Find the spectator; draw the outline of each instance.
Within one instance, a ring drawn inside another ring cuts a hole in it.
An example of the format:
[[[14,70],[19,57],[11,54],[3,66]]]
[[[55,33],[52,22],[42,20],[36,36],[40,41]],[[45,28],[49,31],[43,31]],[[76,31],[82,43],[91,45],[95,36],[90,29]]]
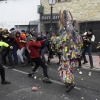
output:
[[[25,56],[27,57],[28,61],[28,65],[32,65],[33,67],[33,64],[28,51],[26,47],[25,49]],[[28,42],[32,36],[30,31],[28,30],[26,30],[26,38],[25,40],[26,46]]]
[[[2,40],[7,43],[10,47],[11,48],[6,48],[2,56],[3,64],[7,64],[6,58],[8,54],[9,63],[10,61],[10,66],[7,68],[14,68],[12,56],[13,52],[14,41],[14,37],[10,36],[8,35],[10,34],[6,34],[2,36]]]
[[[95,40],[95,37],[92,31],[92,29],[89,29],[88,31],[83,34],[83,50],[82,55],[84,60],[83,64],[89,63],[88,62],[86,58],[85,53],[88,52],[90,62],[90,66],[92,66],[89,68],[93,68],[94,67],[93,64],[92,51],[92,44]]]
[[[46,40],[42,43],[40,53],[41,51],[41,56],[45,64],[48,64],[46,62],[45,55],[48,50],[47,45],[48,45],[48,41],[46,35],[45,37],[45,32],[43,35],[43,32],[41,37],[40,33],[38,36],[40,37],[37,37],[37,39],[38,41],[43,40],[45,39]]]
[[[24,67],[25,65],[24,58],[23,60],[25,49],[25,38],[22,36],[21,36],[19,31],[16,31],[15,43],[16,42],[17,43],[19,51],[18,56],[20,57],[21,63],[21,67]]]
[[[11,82],[5,80],[5,71],[4,67],[0,64],[0,70],[1,80],[1,84],[11,84]],[[7,43],[0,41],[0,47],[4,47],[9,48],[9,45]]]
[[[14,42],[13,47],[13,52],[14,64],[17,65],[18,65],[18,55],[17,57],[18,46],[16,42]],[[11,28],[10,31],[11,32],[10,34],[14,39],[16,35],[16,33],[15,28]]]

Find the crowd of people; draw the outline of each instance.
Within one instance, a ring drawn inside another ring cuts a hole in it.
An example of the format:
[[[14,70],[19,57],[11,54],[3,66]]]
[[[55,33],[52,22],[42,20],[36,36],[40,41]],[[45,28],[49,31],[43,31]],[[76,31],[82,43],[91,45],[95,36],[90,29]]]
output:
[[[19,64],[19,60],[18,59],[19,57],[21,62],[20,65],[22,67],[26,66],[25,60],[27,61],[27,65],[31,65],[35,67],[32,68],[32,73],[29,73],[28,75],[29,77],[33,75],[40,65],[43,69],[43,72],[44,76],[43,81],[47,83],[52,83],[52,82],[49,78],[47,71],[47,66],[50,62],[50,61],[54,54],[59,58],[57,65],[61,66],[58,71],[62,73],[61,68],[66,68],[64,67],[68,65],[68,60],[69,58],[71,71],[73,66],[73,59],[76,58],[76,54],[78,56],[78,52],[80,57],[77,57],[78,65],[77,67],[82,68],[81,59],[82,57],[84,61],[83,64],[84,64],[88,62],[85,56],[85,53],[88,52],[90,63],[90,68],[92,68],[94,67],[93,63],[92,54],[92,42],[96,41],[95,40],[95,37],[92,31],[92,29],[89,29],[88,31],[81,35],[78,34],[77,36],[76,43],[72,38],[68,40],[65,36],[63,39],[61,35],[52,34],[51,39],[50,37],[48,33],[48,32],[35,33],[35,29],[33,28],[31,31],[27,30],[21,30],[21,32],[12,28],[9,31],[6,27],[6,29],[0,29],[0,52],[1,62],[0,67],[1,79],[1,83],[4,84],[10,84],[10,82],[6,81],[5,78],[5,70],[3,66],[7,64],[8,66],[7,59],[8,56],[9,64],[8,68],[12,69],[13,67],[14,69],[14,65],[18,65]],[[48,53],[48,59],[46,62],[45,54]],[[73,79],[72,78],[72,74],[71,76],[71,80],[75,80]],[[68,81],[69,83],[68,77],[67,80],[65,79],[65,81]],[[82,40],[80,43],[80,39],[82,38]],[[66,56],[64,59],[64,55],[66,54]],[[81,50],[81,54],[80,51],[77,50]],[[63,78],[62,81],[64,81],[64,80]],[[18,51],[19,49],[19,53]],[[61,76],[62,78],[62,75]]]
[[[19,64],[18,55],[20,59],[20,62],[21,60],[20,66],[23,67],[26,65],[25,62],[26,59],[27,63],[28,66],[29,64],[33,66],[33,61],[35,65],[33,69],[32,68],[33,73],[36,71],[39,66],[40,65],[43,69],[44,77],[43,81],[49,83],[53,83],[49,80],[47,72],[47,63],[45,59],[45,56],[44,56],[47,51],[48,51],[47,47],[48,43],[48,40],[45,33],[44,32],[36,34],[35,34],[34,30],[36,29],[32,29],[32,31],[26,30],[27,31],[23,30],[22,29],[20,33],[19,31],[14,29],[15,28],[11,28],[9,31],[6,27],[6,29],[0,29],[0,42],[1,46],[0,50],[1,64],[2,67],[0,67],[0,72],[4,74],[4,69],[2,65],[7,65],[9,69],[15,68],[14,67],[14,65],[18,65]],[[11,82],[4,81],[4,80],[3,78],[1,83],[6,84],[6,83],[10,83]],[[9,66],[7,62],[7,58],[8,56]],[[1,74],[1,77],[4,77],[4,75],[2,76]],[[16,52],[19,50],[19,53]]]

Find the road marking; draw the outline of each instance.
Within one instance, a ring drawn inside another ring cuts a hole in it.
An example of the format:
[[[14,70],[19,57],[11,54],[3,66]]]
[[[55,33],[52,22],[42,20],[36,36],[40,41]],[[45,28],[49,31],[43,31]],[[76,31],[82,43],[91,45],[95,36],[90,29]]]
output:
[[[17,72],[23,73],[24,74],[29,74],[26,72],[15,69],[11,69]]]
[[[64,85],[64,84],[58,81],[54,80],[51,79],[52,82],[62,85]],[[81,90],[81,88],[75,86],[74,88],[78,90]]]
[[[64,84],[58,81],[50,79],[52,82],[60,85],[64,85]],[[25,74],[29,74],[26,72],[15,69],[11,69],[14,71]],[[81,90],[81,88],[75,86],[74,88],[78,90]],[[8,67],[3,66],[6,68]]]
[[[90,69],[90,67],[82,66],[83,69],[92,70],[96,71],[100,71],[100,68],[96,68]]]

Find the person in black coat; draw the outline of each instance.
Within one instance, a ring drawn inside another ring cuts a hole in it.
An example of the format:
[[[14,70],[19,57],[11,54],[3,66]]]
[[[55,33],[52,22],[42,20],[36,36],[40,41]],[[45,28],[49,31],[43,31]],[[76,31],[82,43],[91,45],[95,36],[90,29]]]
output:
[[[92,44],[95,40],[95,37],[93,33],[91,28],[89,29],[88,30],[88,31],[84,33],[82,37],[83,37],[83,50],[82,55],[84,60],[83,64],[89,63],[88,62],[85,55],[86,53],[87,52],[89,56],[90,64],[90,68],[94,68],[92,54]]]
[[[7,64],[6,58],[8,54],[9,63],[10,61],[10,66],[7,68],[14,68],[12,56],[13,52],[14,41],[14,37],[12,35],[11,37],[9,33],[8,33],[4,35],[2,35],[2,40],[8,44],[9,44],[10,48],[6,48],[2,56],[3,64]]]
[[[1,84],[10,84],[11,82],[5,80],[5,71],[4,67],[0,64],[0,70],[1,80]]]
[[[48,50],[47,45],[48,47],[48,40],[46,36],[42,35],[42,37],[39,33],[37,39],[36,37],[37,41],[45,40],[42,44],[40,52],[41,54],[41,56],[45,64],[48,64],[46,62],[45,55]]]
[[[10,84],[11,82],[5,80],[5,71],[4,67],[0,64],[0,70],[1,80],[1,84]],[[4,42],[0,42],[0,47],[10,48],[9,47],[9,45],[8,44]]]

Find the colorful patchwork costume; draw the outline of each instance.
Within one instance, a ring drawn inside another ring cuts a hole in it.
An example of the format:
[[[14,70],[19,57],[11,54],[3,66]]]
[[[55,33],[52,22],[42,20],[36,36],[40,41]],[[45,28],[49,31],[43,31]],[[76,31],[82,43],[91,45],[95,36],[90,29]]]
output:
[[[63,14],[62,14],[60,10],[59,16],[60,18],[60,22],[62,26],[62,29],[60,26],[60,29],[64,30],[64,33],[62,30],[61,36],[63,32],[63,34],[61,41],[62,49],[62,53],[61,62],[59,68],[58,67],[59,74],[61,81],[62,82],[66,85],[67,89],[67,93],[68,92],[76,85],[72,84],[74,83],[74,69],[78,64],[77,58],[81,55],[81,49],[82,41],[80,39],[79,35],[76,35],[75,29],[74,29],[72,20],[70,20],[69,15],[69,13],[72,19],[72,17],[71,13],[65,10],[64,9]]]

